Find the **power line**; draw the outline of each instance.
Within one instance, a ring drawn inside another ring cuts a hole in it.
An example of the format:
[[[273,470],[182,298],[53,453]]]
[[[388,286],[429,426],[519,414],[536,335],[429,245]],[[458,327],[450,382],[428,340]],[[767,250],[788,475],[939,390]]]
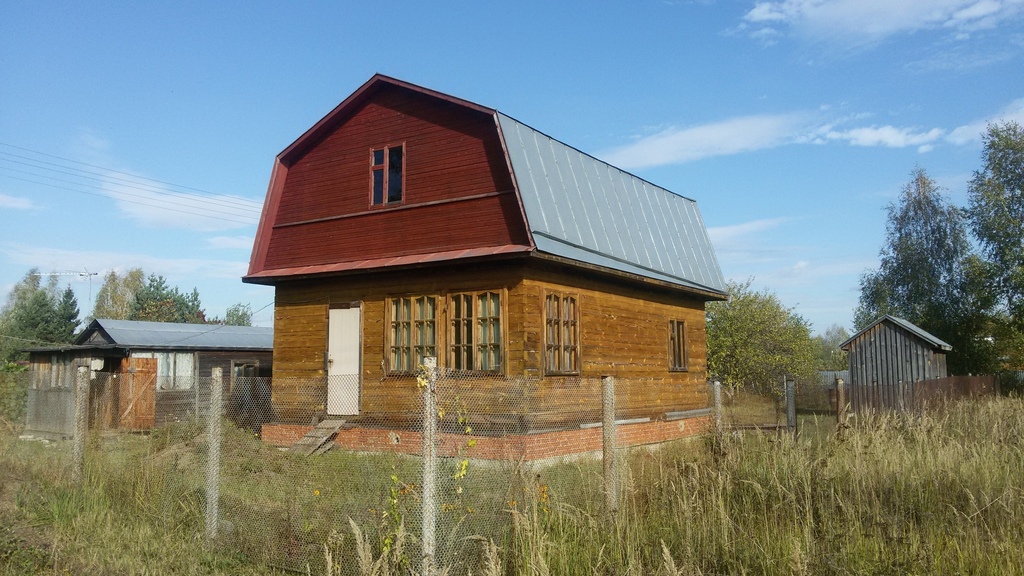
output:
[[[165,206],[140,201],[114,197],[109,194],[105,194],[76,189],[9,175],[4,176],[8,178],[78,193],[96,196],[109,199],[112,198],[122,201],[165,210],[196,216],[209,216],[208,211],[194,211],[172,208]],[[245,220],[241,220],[229,218],[220,218],[230,222],[245,225],[250,225],[255,223],[259,220],[255,218]]]
[[[7,143],[0,142],[1,146],[68,163],[97,169],[101,172],[0,150],[0,176],[61,190],[109,198],[125,202],[192,215],[220,218],[233,223],[251,225],[258,221],[262,208],[258,202],[239,197],[215,194],[199,189],[141,176],[93,164],[86,163]],[[91,192],[80,188],[99,190],[102,194]],[[71,179],[58,177],[53,174],[65,175]],[[197,192],[183,192],[172,188]],[[27,169],[14,168],[15,164]],[[58,184],[71,185],[72,189]],[[127,176],[122,178],[112,174]],[[31,178],[13,175],[20,174]]]
[[[172,183],[155,179],[138,176],[130,173],[66,158],[3,142],[0,142],[0,146],[4,146],[43,156],[94,168],[142,179],[187,190],[198,192],[205,194],[214,194],[211,192],[200,189]]]
[[[0,155],[8,156],[30,161],[26,162],[0,157],[1,161],[71,176],[75,178],[97,181],[105,183],[123,183],[118,185],[148,192],[154,192],[171,195],[186,199],[231,207],[252,212],[259,212],[252,201],[236,200],[224,196],[209,198],[195,194],[177,192],[163,187],[136,181],[68,167],[11,154],[0,151]],[[32,162],[61,167],[69,170],[60,170],[30,163]],[[34,172],[22,171],[11,168],[5,169],[28,174],[38,175]],[[82,175],[91,173],[93,176]],[[136,177],[141,179],[145,177]]]

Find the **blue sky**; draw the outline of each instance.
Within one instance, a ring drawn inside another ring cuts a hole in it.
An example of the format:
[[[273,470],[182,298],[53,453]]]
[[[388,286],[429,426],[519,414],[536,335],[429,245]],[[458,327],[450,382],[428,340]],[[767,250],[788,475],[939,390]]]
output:
[[[885,209],[919,166],[945,187],[954,204],[965,205],[967,180],[980,165],[980,136],[987,122],[1024,119],[1024,0],[753,0],[639,1],[626,3],[562,2],[343,3],[339,2],[7,3],[0,29],[0,290],[4,296],[32,265],[48,272],[98,272],[94,280],[61,275],[76,291],[85,317],[105,272],[139,266],[186,290],[197,287],[208,315],[221,315],[235,301],[251,304],[257,324],[272,324],[272,288],[241,284],[274,156],[377,71],[495,108],[543,132],[699,202],[725,276],[771,290],[821,331],[835,322],[850,329],[860,273],[876,266],[885,231]]]

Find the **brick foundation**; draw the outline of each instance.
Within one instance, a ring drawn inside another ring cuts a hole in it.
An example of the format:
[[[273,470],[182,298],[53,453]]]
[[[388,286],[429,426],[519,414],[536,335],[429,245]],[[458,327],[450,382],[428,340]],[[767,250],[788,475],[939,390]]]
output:
[[[438,452],[439,456],[461,456],[486,460],[517,460],[534,461],[602,450],[602,427],[583,428],[523,435],[489,436],[441,433]],[[377,452],[391,452],[422,455],[422,434],[417,431],[357,427],[339,430],[334,442],[341,449],[354,451]],[[617,447],[627,447],[653,444],[700,435],[713,424],[710,415],[687,419],[623,424],[617,426]],[[303,437],[313,426],[282,424],[263,424],[261,435],[264,442],[277,446],[290,446]]]

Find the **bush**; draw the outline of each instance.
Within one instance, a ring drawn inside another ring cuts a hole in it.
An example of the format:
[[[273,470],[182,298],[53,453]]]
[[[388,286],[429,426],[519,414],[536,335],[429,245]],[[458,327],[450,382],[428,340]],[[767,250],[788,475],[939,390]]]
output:
[[[4,420],[13,425],[23,423],[26,412],[28,381],[28,373],[25,368],[11,363],[5,363],[0,369],[0,419]]]

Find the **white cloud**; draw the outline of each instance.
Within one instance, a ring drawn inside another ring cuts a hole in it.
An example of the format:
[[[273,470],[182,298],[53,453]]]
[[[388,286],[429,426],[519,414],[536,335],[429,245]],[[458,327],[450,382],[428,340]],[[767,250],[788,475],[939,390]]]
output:
[[[764,29],[776,30],[785,25],[795,32],[812,38],[857,43],[872,43],[893,35],[924,30],[951,30],[954,36],[965,37],[974,31],[992,28],[1007,20],[1020,16],[1024,11],[1024,3],[1020,0],[763,0],[758,2],[742,17],[752,37]]]
[[[722,244],[728,244],[744,237],[764,231],[774,229],[788,221],[790,219],[783,217],[777,218],[755,220],[739,224],[715,227],[709,227],[707,230],[710,238],[716,247]]]
[[[982,136],[986,131],[988,123],[1004,123],[1010,121],[1014,121],[1020,124],[1024,124],[1024,97],[1012,102],[998,113],[987,118],[977,120],[954,129],[945,139],[951,143],[959,145],[980,141]]]
[[[826,144],[832,142],[846,142],[854,146],[866,147],[879,146],[894,148],[916,146],[921,153],[932,150],[932,145],[945,135],[945,130],[938,128],[923,130],[911,127],[877,126],[838,128],[864,119],[871,115],[855,114],[829,120],[822,120],[823,111],[769,115],[744,116],[708,124],[683,128],[672,127],[599,155],[611,164],[627,169],[635,169],[690,162],[706,158],[748,152],[793,144]]]
[[[211,248],[220,249],[252,249],[254,240],[253,236],[218,236],[207,239],[207,243]]]
[[[744,116],[709,124],[682,128],[672,127],[650,136],[644,137],[634,143],[610,151],[602,155],[604,159],[614,165],[629,169],[688,162],[705,158],[739,153],[774,147],[791,142],[806,129],[809,115],[798,113],[789,114]]]
[[[925,132],[916,131],[912,128],[900,128],[887,125],[856,128],[843,131],[829,131],[823,136],[829,140],[844,140],[855,146],[881,146],[895,148],[900,148],[910,146],[922,146],[934,142],[943,136],[945,130],[934,128]]]
[[[22,210],[31,210],[38,207],[29,198],[9,196],[4,194],[0,194],[0,208],[4,208]]]

